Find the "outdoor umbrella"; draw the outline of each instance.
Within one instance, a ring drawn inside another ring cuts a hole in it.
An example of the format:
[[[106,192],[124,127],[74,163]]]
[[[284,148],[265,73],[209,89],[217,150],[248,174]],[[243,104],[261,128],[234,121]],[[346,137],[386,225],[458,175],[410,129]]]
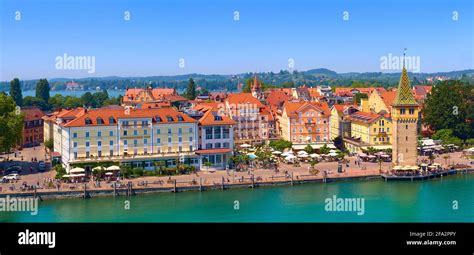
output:
[[[111,166],[105,169],[108,171],[118,171],[121,169],[119,168],[121,167],[117,166],[113,165],[115,166]]]
[[[81,173],[85,172],[85,169],[83,168],[77,167],[72,169],[68,172],[71,173]]]

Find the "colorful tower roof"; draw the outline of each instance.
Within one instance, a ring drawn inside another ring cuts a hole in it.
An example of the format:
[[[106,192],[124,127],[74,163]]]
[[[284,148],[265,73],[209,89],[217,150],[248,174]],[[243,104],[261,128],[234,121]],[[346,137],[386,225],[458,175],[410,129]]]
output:
[[[412,90],[405,65],[404,64],[402,71],[398,87],[393,104],[395,106],[405,106],[403,105],[412,106],[417,106],[418,104],[412,92]]]

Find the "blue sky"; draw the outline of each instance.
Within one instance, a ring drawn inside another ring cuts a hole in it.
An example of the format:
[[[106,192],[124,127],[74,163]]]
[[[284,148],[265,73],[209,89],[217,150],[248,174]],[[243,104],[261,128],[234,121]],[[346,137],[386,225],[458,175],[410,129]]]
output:
[[[172,75],[190,73],[219,74],[230,74],[259,71],[277,71],[288,68],[288,59],[294,59],[295,69],[304,70],[323,67],[339,72],[380,72],[380,58],[389,54],[401,55],[406,46],[408,56],[420,56],[421,72],[431,72],[469,69],[474,67],[473,46],[473,0],[440,1],[390,0],[385,1],[335,0],[304,1],[300,0],[277,0],[271,1],[187,0],[151,1],[74,0],[70,1],[46,0],[1,0],[0,13],[1,19],[0,80],[9,80],[15,77],[26,79],[65,77],[74,78],[88,77]],[[65,53],[71,56],[95,56],[95,73],[91,74],[84,70],[59,70],[55,68],[55,58]],[[124,20],[124,11],[129,11],[132,17],[128,22]],[[349,11],[349,20],[343,21],[343,11]],[[21,20],[15,20],[15,11],[21,11]],[[180,57],[185,60],[185,68],[179,68]],[[234,21],[234,11],[239,11],[240,20]],[[460,19],[453,21],[453,11],[457,11]]]

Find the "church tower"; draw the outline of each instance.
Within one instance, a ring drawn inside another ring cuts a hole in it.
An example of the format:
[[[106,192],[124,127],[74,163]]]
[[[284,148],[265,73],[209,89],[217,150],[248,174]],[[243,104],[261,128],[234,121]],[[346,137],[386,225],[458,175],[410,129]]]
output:
[[[251,86],[251,90],[252,96],[260,100],[264,100],[263,91],[257,78],[257,75],[255,75],[253,85]]]
[[[417,160],[417,141],[418,137],[417,130],[419,111],[419,105],[414,97],[408,76],[408,74],[404,63],[395,98],[392,105],[391,115],[393,123],[392,142],[392,161],[394,166],[416,166]]]

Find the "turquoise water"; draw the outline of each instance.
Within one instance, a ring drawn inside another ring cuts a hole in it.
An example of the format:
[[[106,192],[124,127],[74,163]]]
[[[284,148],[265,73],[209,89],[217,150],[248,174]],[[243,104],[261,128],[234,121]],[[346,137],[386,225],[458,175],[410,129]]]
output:
[[[474,174],[457,174],[459,175],[426,181],[404,182],[385,182],[381,180],[352,181],[284,186],[263,187],[254,189],[235,189],[200,192],[160,193],[134,196],[129,198],[125,197],[108,197],[87,199],[53,200],[40,202],[39,213],[34,217],[27,213],[8,213],[0,212],[0,222],[474,222]],[[329,212],[325,210],[325,199],[334,197],[341,198],[364,198],[364,215],[359,215],[355,212]],[[125,202],[128,198],[130,202],[130,210],[125,210]],[[458,210],[453,209],[453,200],[458,201]],[[235,201],[239,201],[239,210],[234,209]]]

